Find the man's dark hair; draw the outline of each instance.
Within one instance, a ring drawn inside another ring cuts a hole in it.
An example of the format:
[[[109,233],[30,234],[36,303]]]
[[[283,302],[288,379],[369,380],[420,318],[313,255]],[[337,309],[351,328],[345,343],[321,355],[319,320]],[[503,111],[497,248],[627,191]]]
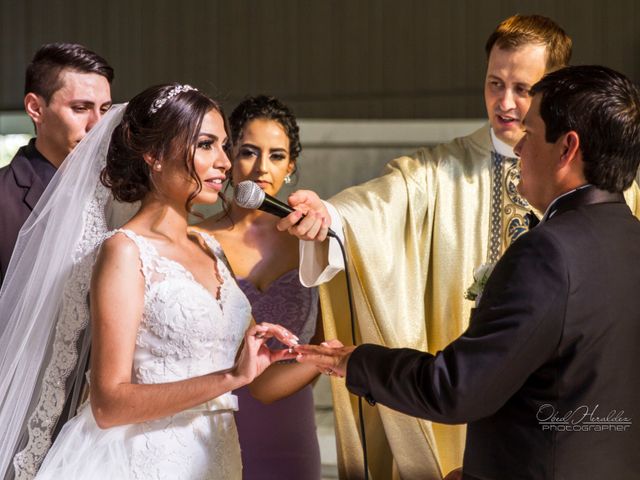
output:
[[[637,173],[640,162],[640,95],[635,85],[623,75],[611,69],[600,66],[572,66],[550,73],[532,87],[531,95],[541,94],[540,114],[545,124],[547,142],[553,143],[562,135],[572,130],[578,134],[584,163],[584,173],[587,181],[601,189],[619,193],[630,187]]]
[[[63,86],[60,73],[64,70],[69,70],[81,73],[93,73],[105,77],[110,84],[114,77],[113,69],[103,57],[81,45],[68,43],[50,43],[40,47],[27,67],[25,79],[25,94],[34,93],[42,97],[48,105],[53,94]]]

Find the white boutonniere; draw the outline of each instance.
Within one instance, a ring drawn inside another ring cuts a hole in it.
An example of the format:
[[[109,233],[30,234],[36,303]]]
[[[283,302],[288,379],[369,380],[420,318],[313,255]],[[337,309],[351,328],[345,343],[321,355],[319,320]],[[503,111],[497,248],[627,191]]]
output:
[[[478,302],[481,296],[483,290],[493,270],[495,263],[487,263],[479,266],[474,270],[473,277],[474,280],[471,286],[465,291],[464,295],[465,299]]]

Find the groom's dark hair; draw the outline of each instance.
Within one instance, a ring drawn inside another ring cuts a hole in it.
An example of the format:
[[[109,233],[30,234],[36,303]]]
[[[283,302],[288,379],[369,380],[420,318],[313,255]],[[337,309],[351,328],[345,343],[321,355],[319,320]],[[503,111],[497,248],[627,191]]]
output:
[[[612,192],[621,192],[630,187],[637,174],[640,163],[640,95],[636,86],[622,74],[606,67],[588,65],[567,67],[548,74],[531,88],[531,95],[541,94],[540,115],[545,124],[547,142],[553,143],[562,135],[572,130],[578,134],[582,153],[586,180],[598,188]]]

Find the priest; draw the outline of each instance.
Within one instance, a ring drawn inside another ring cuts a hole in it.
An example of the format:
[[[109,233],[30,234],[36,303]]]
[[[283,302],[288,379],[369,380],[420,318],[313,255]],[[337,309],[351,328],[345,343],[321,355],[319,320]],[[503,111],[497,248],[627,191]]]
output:
[[[422,148],[412,156],[398,158],[388,163],[382,176],[342,192],[324,203],[310,190],[292,193],[288,203],[300,209],[281,221],[277,227],[308,241],[301,243],[301,281],[308,286],[320,284],[325,337],[340,339],[345,345],[352,344],[344,281],[343,266],[336,241],[324,242],[328,227],[345,237],[353,286],[357,323],[358,343],[372,343],[392,348],[407,347],[435,354],[465,331],[473,304],[464,294],[474,281],[474,269],[495,263],[514,240],[527,231],[532,220],[531,208],[517,190],[519,165],[513,148],[523,135],[522,120],[530,107],[529,89],[547,73],[569,64],[572,41],[557,24],[547,17],[515,15],[501,22],[485,44],[488,60],[484,93],[489,123],[472,134],[432,148]],[[450,426],[413,418],[379,405],[364,408],[371,478],[436,479],[461,465],[465,432],[463,426]],[[332,379],[341,478],[362,478],[362,458],[355,399],[345,390],[343,379]],[[633,212],[640,217],[640,199],[636,184],[624,195]]]

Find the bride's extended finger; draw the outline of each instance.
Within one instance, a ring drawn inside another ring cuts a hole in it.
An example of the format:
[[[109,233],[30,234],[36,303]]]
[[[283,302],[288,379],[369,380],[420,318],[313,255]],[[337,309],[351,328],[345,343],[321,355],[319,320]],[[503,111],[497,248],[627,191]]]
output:
[[[297,352],[296,360],[300,363],[306,363],[314,365],[319,368],[329,368],[333,367],[336,363],[332,357],[320,354],[314,353],[308,353],[308,354]]]
[[[271,361],[274,362],[286,360],[295,360],[297,357],[297,353],[291,349],[281,349],[279,350],[271,350]]]
[[[287,329],[279,325],[264,322],[259,324],[265,328],[265,335],[268,337],[275,337],[281,342],[290,347],[298,345],[299,341],[298,337]]]
[[[326,345],[298,345],[294,347],[296,351],[303,354],[315,354],[327,356],[331,356],[336,353],[336,349],[330,346]]]

